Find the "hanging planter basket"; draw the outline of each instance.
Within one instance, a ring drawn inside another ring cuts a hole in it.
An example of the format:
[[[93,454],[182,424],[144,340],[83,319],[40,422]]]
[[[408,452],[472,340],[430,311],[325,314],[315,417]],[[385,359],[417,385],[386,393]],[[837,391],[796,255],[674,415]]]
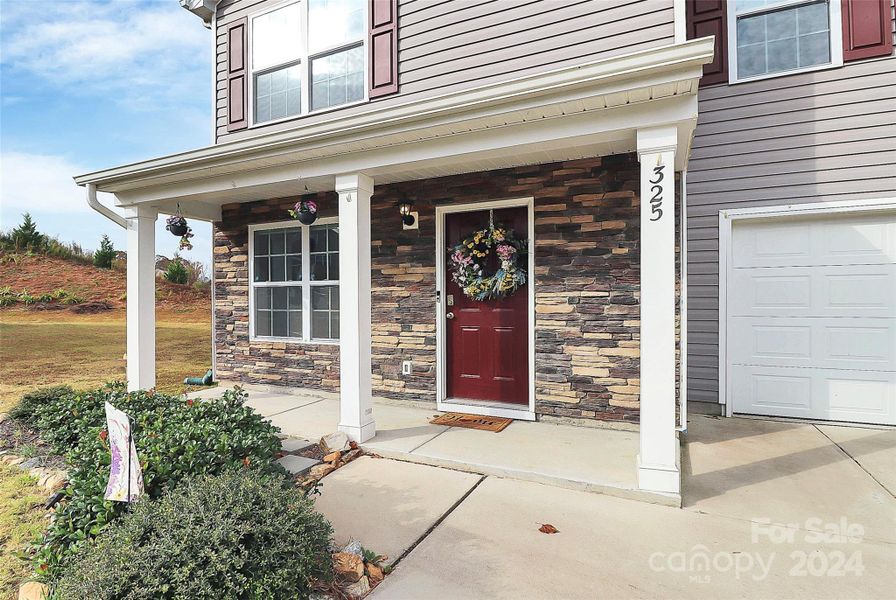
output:
[[[178,214],[170,216],[166,221],[166,229],[175,236],[181,238],[179,248],[182,250],[188,250],[192,249],[192,245],[189,239],[193,237],[192,231],[184,217],[180,214],[180,210],[178,205]]]
[[[301,200],[295,204],[293,208],[288,211],[291,217],[296,220],[305,225],[311,225],[316,221],[318,214],[318,208],[316,203],[312,200]]]
[[[172,233],[175,237],[181,237],[187,233],[188,229],[186,222],[182,223],[172,224],[167,226],[168,231]]]

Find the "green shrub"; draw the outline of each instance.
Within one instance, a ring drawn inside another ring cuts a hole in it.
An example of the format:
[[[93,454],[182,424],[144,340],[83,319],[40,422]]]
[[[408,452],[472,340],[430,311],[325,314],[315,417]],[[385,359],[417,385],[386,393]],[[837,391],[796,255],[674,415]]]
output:
[[[206,401],[197,401],[148,391],[126,392],[122,383],[116,382],[94,391],[63,394],[35,407],[34,420],[43,440],[53,446],[55,452],[65,455],[71,480],[65,491],[67,499],[56,512],[55,518],[45,534],[38,539],[32,551],[36,573],[43,579],[53,581],[62,574],[71,558],[94,536],[125,511],[126,504],[103,500],[111,460],[108,442],[100,435],[105,427],[105,401],[130,415],[134,423],[133,435],[142,468],[146,495],[155,499],[182,481],[199,475],[220,473],[228,468],[248,464],[272,472],[284,472],[273,459],[279,448],[278,429],[264,420],[244,403],[247,396],[242,390],[228,390],[219,398]]]
[[[57,599],[166,599],[170,598],[267,599],[308,598],[311,593],[311,579],[328,579],[331,569],[328,548],[332,531],[329,523],[314,510],[312,503],[282,477],[263,474],[241,467],[215,476],[188,481],[157,501],[141,500],[132,511],[103,533],[77,560],[59,582],[55,592]]]
[[[39,252],[44,250],[47,240],[46,236],[37,231],[36,224],[32,219],[29,213],[23,214],[23,222],[9,233],[9,249],[20,251],[34,251]]]
[[[18,294],[18,300],[27,305],[32,305],[36,300],[36,298],[25,290],[24,290]]]
[[[30,427],[36,427],[37,423],[37,414],[41,407],[51,404],[55,406],[59,404],[62,396],[73,394],[74,390],[70,386],[64,385],[56,385],[58,386],[46,387],[25,394],[19,402],[10,411],[10,417],[17,420]]]
[[[164,278],[169,282],[182,285],[187,283],[189,276],[188,270],[180,260],[172,260],[168,264],[164,273]]]
[[[116,256],[116,252],[110,239],[109,236],[104,234],[102,237],[100,244],[100,248],[93,254],[93,262],[94,266],[107,269],[111,269],[113,260]]]

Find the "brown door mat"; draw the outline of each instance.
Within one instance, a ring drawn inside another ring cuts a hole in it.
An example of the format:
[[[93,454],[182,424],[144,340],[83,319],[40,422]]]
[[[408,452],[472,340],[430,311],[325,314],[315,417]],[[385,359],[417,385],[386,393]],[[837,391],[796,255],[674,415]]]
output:
[[[451,412],[439,416],[430,421],[431,424],[466,428],[496,432],[500,432],[508,426],[513,420],[508,418],[493,417]]]

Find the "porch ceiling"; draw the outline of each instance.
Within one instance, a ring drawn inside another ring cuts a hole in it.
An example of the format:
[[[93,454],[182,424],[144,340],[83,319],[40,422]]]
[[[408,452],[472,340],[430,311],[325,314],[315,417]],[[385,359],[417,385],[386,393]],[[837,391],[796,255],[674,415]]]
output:
[[[361,171],[373,177],[378,184],[456,174],[460,173],[634,151],[637,129],[662,125],[678,126],[679,168],[685,166],[697,115],[697,87],[703,64],[712,59],[712,38],[704,38],[447,95],[354,116],[336,116],[326,121],[227,143],[75,177],[78,185],[95,184],[98,190],[114,193],[120,206],[148,203],[164,210],[178,201],[187,217],[213,219],[221,204],[334,189],[334,175]]]

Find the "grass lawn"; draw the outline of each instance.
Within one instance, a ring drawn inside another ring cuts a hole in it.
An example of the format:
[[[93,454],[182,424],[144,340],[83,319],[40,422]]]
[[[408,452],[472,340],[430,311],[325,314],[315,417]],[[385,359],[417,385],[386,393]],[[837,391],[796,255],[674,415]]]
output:
[[[121,309],[93,315],[79,315],[64,311],[37,311],[16,309],[0,311],[0,412],[6,412],[28,391],[48,385],[68,384],[77,389],[96,387],[108,380],[125,378],[125,311]],[[47,495],[33,479],[17,469],[0,465],[0,598],[14,597],[20,580],[27,574],[27,566],[12,555],[47,525],[42,505]],[[210,319],[208,310],[178,311],[163,308],[157,312],[157,388],[168,393],[179,393],[186,389],[181,383],[186,376],[203,375],[211,363]]]
[[[7,310],[0,312],[0,412],[6,412],[26,392],[43,386],[66,383],[77,389],[95,387],[108,380],[125,378],[125,311],[120,309],[93,315],[76,315],[67,311],[51,312],[47,311]],[[170,393],[180,393],[185,389],[182,383],[186,376],[202,376],[211,365],[210,319],[207,311],[183,311],[161,310],[157,312],[157,389]]]
[[[28,565],[12,554],[22,549],[23,545],[33,539],[47,524],[41,504],[47,499],[43,489],[38,487],[35,479],[18,469],[0,464],[0,598],[14,598],[17,593],[19,581],[28,574]]]

